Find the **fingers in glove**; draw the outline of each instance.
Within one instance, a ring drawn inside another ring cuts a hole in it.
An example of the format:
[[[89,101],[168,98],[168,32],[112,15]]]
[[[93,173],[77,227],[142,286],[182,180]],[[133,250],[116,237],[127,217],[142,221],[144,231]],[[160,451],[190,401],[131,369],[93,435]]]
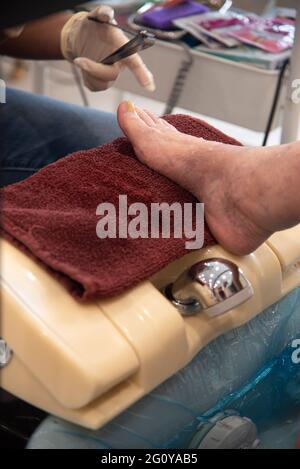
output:
[[[122,63],[126,65],[131,71],[135,76],[140,84],[149,91],[155,91],[156,87],[153,75],[147,67],[141,58],[138,54],[135,54],[123,60]]]
[[[101,21],[111,22],[115,22],[114,17],[114,11],[110,6],[102,5],[91,12],[89,16],[95,17],[96,18]]]
[[[79,57],[74,60],[74,63],[78,66],[85,72],[89,75],[96,80],[111,82],[117,79],[120,72],[120,68],[118,64],[110,65],[106,65],[96,62],[85,57]]]
[[[92,76],[87,74],[86,72],[82,72],[82,73],[84,84],[90,91],[95,92],[105,91],[110,88],[113,84],[113,82],[110,82],[97,79],[93,78]]]

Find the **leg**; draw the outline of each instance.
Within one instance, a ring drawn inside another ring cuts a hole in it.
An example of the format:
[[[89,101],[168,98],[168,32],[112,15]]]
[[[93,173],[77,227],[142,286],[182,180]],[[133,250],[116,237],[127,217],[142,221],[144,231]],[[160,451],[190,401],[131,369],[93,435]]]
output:
[[[7,89],[7,103],[0,106],[0,121],[1,135],[0,146],[1,168],[1,186],[19,181],[31,175],[44,166],[53,162],[69,153],[101,145],[110,141],[122,135],[114,115],[65,103],[45,97],[11,89]]]
[[[285,229],[300,223],[300,193],[299,189],[300,173],[300,142],[275,147],[259,148],[249,148],[222,144],[215,142],[209,142],[180,133],[173,127],[147,111],[136,108],[130,103],[122,103],[119,108],[118,115],[120,126],[131,141],[140,160],[149,166],[186,188],[205,204],[205,213],[210,229],[220,243],[231,252],[241,255],[252,252],[274,232]]]

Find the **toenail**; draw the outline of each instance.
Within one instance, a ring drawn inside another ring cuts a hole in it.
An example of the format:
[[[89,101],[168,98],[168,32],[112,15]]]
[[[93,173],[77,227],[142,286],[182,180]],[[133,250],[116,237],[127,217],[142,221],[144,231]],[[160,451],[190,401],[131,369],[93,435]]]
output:
[[[135,106],[133,102],[131,101],[127,101],[126,104],[127,108],[127,112],[134,113],[135,113]]]

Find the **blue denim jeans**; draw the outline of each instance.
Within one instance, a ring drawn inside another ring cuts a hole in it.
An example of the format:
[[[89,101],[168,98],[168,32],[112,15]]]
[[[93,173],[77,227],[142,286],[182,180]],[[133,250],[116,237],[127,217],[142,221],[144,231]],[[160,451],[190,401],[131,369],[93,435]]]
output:
[[[20,181],[33,174],[43,167],[73,152],[98,146],[113,140],[121,135],[121,131],[118,126],[116,117],[112,114],[59,101],[46,97],[8,88],[6,95],[6,104],[0,104],[0,153],[1,171],[0,184],[3,186]]]

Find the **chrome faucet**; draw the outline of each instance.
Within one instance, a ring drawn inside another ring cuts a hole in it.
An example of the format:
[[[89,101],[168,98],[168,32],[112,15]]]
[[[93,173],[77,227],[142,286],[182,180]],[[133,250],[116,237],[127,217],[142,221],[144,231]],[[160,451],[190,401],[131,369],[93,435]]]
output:
[[[173,283],[167,286],[164,291],[165,295],[184,316],[205,312],[210,316],[218,316],[236,307],[250,299],[254,294],[253,289],[250,283],[236,264],[228,260],[220,258],[211,258],[200,261],[189,268]]]

